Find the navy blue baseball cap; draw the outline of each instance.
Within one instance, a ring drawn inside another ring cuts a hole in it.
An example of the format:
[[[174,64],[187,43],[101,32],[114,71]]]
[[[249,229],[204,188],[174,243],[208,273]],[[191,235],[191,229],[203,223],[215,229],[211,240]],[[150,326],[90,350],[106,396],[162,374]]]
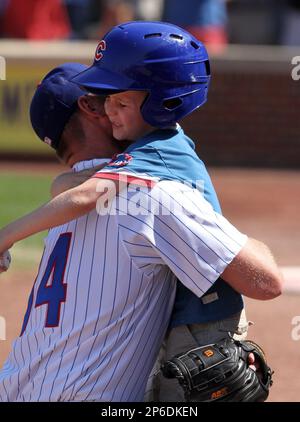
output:
[[[77,101],[80,96],[87,94],[85,90],[69,80],[79,73],[87,69],[88,66],[78,63],[65,63],[55,68],[47,74],[38,86],[31,102],[30,109],[30,118],[33,129],[39,138],[55,149],[57,149],[63,131],[67,123],[74,112],[77,108]]]

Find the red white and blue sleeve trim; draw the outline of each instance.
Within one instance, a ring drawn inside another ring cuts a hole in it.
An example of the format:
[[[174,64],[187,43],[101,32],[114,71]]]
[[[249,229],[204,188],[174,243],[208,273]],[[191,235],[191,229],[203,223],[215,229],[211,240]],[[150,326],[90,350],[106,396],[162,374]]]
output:
[[[98,171],[92,178],[106,179],[135,185],[144,187],[153,188],[159,181],[159,177],[153,177],[143,173],[137,174],[123,171],[121,172]]]

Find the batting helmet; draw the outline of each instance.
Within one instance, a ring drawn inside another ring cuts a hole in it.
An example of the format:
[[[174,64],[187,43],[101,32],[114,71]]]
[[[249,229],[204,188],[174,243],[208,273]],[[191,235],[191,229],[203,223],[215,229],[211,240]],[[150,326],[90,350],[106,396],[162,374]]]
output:
[[[145,121],[155,127],[165,127],[173,124],[206,102],[210,77],[210,70],[208,54],[203,44],[186,31],[172,24],[161,22],[134,21],[122,24],[115,27],[105,35],[102,41],[98,44],[93,65],[71,80],[94,93],[101,93],[109,91],[113,93],[129,90],[147,90],[148,95],[141,108],[141,112]]]

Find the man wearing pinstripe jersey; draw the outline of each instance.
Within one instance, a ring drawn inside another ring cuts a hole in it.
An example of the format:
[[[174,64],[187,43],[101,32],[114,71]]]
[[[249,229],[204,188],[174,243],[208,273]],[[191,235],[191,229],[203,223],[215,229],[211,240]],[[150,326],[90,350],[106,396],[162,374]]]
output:
[[[134,213],[100,216],[94,212],[50,231],[38,275],[30,298],[21,336],[14,344],[13,350],[0,375],[0,391],[2,400],[63,401],[98,400],[103,401],[142,401],[146,381],[166,329],[173,304],[176,279],[169,269],[190,289],[199,296],[209,289],[219,275],[243,248],[248,238],[241,234],[213,210],[198,191],[173,181],[161,181],[157,178],[135,175],[137,183],[151,185],[152,189],[142,191],[143,204],[150,204],[147,215],[142,217]],[[174,206],[184,203],[183,212],[178,215],[162,212],[168,203]],[[90,161],[75,165],[76,170],[96,164]],[[130,205],[135,204],[131,195],[123,198]],[[64,157],[72,158],[67,147]],[[199,240],[206,246],[199,250]]]

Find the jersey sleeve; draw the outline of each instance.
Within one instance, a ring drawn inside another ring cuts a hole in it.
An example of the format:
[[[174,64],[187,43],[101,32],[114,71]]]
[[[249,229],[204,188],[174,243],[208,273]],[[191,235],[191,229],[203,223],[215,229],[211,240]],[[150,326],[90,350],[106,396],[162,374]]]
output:
[[[152,203],[148,207],[151,212],[140,220],[139,234],[150,244],[155,252],[156,256],[160,258],[162,263],[166,264],[183,284],[199,297],[207,291],[223,272],[227,266],[240,251],[247,241],[247,236],[241,233],[223,217],[215,212],[212,207],[203,197],[199,191],[175,182],[169,182],[165,181],[158,184],[151,192],[149,199]]]
[[[108,164],[94,175],[93,178],[106,179],[139,185],[153,187],[155,183],[163,178],[166,172],[166,168],[155,148],[145,145],[135,149],[127,153],[116,154]]]

